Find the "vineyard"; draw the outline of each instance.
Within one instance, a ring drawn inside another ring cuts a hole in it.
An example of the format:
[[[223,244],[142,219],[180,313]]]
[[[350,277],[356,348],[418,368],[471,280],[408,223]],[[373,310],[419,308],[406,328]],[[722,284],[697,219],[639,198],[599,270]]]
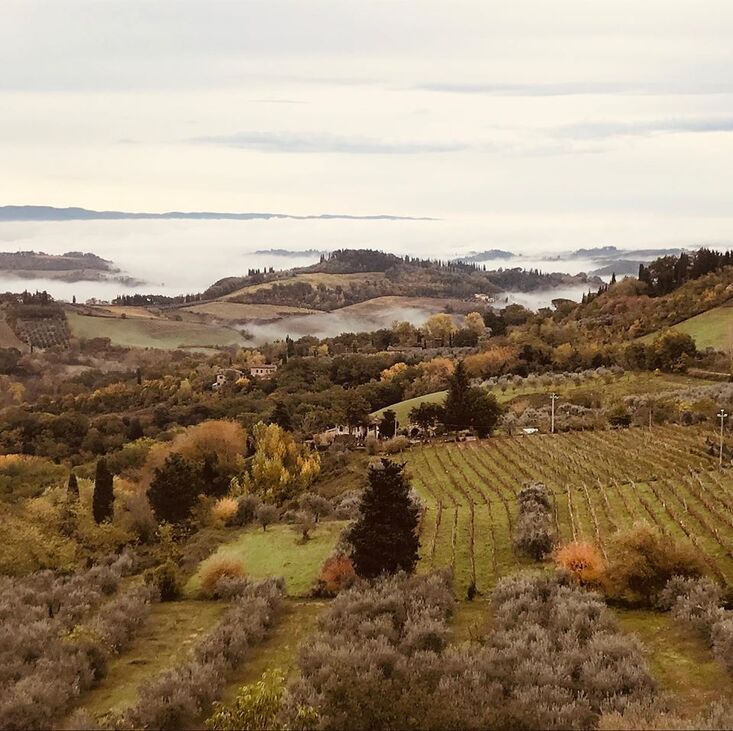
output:
[[[452,567],[459,597],[473,580],[480,592],[488,591],[499,578],[530,563],[516,554],[512,544],[512,527],[517,515],[516,492],[528,481],[542,481],[552,495],[554,524],[560,541],[584,540],[596,544],[605,555],[611,534],[643,519],[675,538],[692,544],[700,552],[713,574],[728,584],[733,584],[733,473],[718,470],[717,459],[706,452],[705,441],[709,428],[668,426],[659,428],[495,438],[481,441],[420,446],[410,452],[408,460],[415,486],[426,504],[421,519],[421,569]]]
[[[14,325],[18,337],[29,345],[43,349],[55,346],[68,347],[70,334],[66,318],[55,318],[51,317],[23,320],[17,320]]]

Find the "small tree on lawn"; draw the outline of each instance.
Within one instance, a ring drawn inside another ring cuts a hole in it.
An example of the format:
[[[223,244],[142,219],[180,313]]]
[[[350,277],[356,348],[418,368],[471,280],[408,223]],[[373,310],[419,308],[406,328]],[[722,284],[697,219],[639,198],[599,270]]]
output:
[[[310,539],[310,533],[316,528],[316,522],[313,515],[307,511],[301,511],[297,513],[293,526],[293,530],[300,535],[304,543]]]
[[[360,515],[348,532],[347,539],[352,547],[352,558],[357,575],[367,578],[374,578],[384,573],[391,574],[401,571],[413,572],[417,563],[419,542],[417,531],[419,511],[411,498],[409,482],[404,472],[404,465],[383,457],[377,465],[370,465],[368,472],[368,485],[363,494],[360,507]]]
[[[103,458],[98,461],[96,468],[94,488],[92,504],[94,521],[98,524],[111,519],[113,515],[113,504],[114,500],[113,485],[113,476],[107,467],[106,460]]]
[[[325,498],[315,493],[307,492],[299,497],[299,505],[302,510],[310,513],[313,517],[317,524],[322,516],[329,515],[332,511],[331,503]]]
[[[257,520],[265,532],[267,527],[267,526],[276,522],[279,516],[279,512],[275,506],[267,504],[262,504],[257,511]]]
[[[437,403],[423,402],[411,410],[409,416],[410,421],[425,431],[436,426],[437,422],[444,419],[444,409],[442,404]]]
[[[469,398],[471,405],[471,425],[476,431],[479,437],[483,438],[489,436],[494,429],[502,413],[502,408],[498,403],[494,394],[487,393],[479,388],[472,388],[469,393]]]

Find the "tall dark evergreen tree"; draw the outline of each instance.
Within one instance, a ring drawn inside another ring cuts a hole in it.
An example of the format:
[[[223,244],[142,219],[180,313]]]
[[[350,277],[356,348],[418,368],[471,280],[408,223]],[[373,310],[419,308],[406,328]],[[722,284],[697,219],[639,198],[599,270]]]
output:
[[[378,464],[370,466],[368,472],[368,485],[362,496],[359,516],[348,532],[347,539],[352,548],[351,557],[357,574],[366,578],[374,578],[382,574],[392,574],[400,571],[413,572],[418,559],[419,540],[417,533],[419,509],[411,499],[409,483],[404,473],[404,465],[382,457]]]
[[[71,472],[68,479],[67,488],[67,497],[72,500],[78,500],[79,496],[79,491],[78,482],[75,473]]]
[[[286,431],[292,431],[293,427],[291,414],[286,404],[282,401],[277,401],[272,414],[270,418],[270,422],[276,424]]]
[[[92,505],[94,521],[98,524],[111,519],[113,515],[113,504],[114,500],[113,485],[113,476],[107,466],[105,458],[101,458],[97,463]]]
[[[396,435],[397,425],[396,414],[394,410],[390,409],[385,409],[379,423],[379,429],[380,435],[386,438],[392,438]]]
[[[174,453],[169,456],[161,467],[156,469],[155,474],[148,491],[148,496],[151,506],[158,521],[166,521],[172,523],[180,523],[188,519],[199,494],[199,487],[201,476],[201,470],[199,466]]]
[[[502,409],[496,399],[495,395],[491,393],[486,393],[483,389],[477,388],[472,388],[469,395],[470,411],[470,423],[472,427],[477,433],[479,437],[484,438],[490,435],[494,429],[502,413]]]
[[[453,374],[449,380],[449,386],[444,408],[444,418],[446,426],[451,429],[463,429],[469,427],[471,418],[470,411],[470,380],[464,364],[461,360],[457,365]]]

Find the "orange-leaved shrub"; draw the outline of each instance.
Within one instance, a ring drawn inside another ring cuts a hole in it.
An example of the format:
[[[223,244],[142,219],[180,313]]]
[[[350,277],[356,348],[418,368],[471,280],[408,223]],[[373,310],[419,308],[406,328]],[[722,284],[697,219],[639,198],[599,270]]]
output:
[[[325,562],[321,570],[316,589],[316,593],[322,596],[334,596],[342,590],[350,587],[354,582],[356,578],[356,573],[353,565],[349,557],[344,554],[338,554],[328,558]]]
[[[605,568],[603,560],[596,547],[589,543],[580,541],[575,541],[557,548],[552,555],[557,567],[570,573],[574,580],[585,586],[597,585],[601,579]]]
[[[204,565],[201,570],[201,591],[206,596],[213,597],[217,595],[217,585],[221,579],[225,578],[229,579],[242,578],[245,576],[245,569],[243,563],[234,559],[226,558],[212,559]]]

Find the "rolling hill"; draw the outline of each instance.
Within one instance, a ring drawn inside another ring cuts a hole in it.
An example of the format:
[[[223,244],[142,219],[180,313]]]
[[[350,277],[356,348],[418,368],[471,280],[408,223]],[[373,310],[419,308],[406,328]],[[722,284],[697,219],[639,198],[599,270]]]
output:
[[[672,330],[689,334],[695,341],[698,349],[712,348],[723,351],[729,351],[733,346],[733,301],[729,301],[723,305],[715,307],[672,326]]]

